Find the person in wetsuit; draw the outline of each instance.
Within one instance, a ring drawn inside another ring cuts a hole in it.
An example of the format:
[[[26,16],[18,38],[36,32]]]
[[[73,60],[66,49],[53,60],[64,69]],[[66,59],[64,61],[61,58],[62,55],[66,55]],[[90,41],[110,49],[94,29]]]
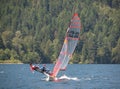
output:
[[[44,63],[43,67],[39,68],[38,66],[32,65],[32,62],[30,65],[30,69],[33,71],[34,70],[38,72],[43,73],[51,74],[50,70],[46,68],[46,65]]]
[[[32,65],[32,63],[30,63],[30,68],[32,71],[34,70],[38,71],[36,70],[40,68],[37,66]]]
[[[46,72],[47,71],[45,63],[42,68],[40,68],[42,73]]]

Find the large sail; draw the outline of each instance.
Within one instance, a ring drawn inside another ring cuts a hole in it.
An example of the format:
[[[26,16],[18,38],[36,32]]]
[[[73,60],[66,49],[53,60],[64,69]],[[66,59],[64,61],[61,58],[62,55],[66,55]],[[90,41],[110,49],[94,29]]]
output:
[[[52,77],[53,76],[57,76],[58,72],[61,70],[65,70],[67,66],[70,59],[71,58],[76,46],[79,39],[79,36],[81,27],[80,18],[79,18],[77,13],[76,12],[73,16],[73,17],[69,26],[66,33],[65,39],[63,45],[63,46],[60,53],[54,68],[53,71]]]

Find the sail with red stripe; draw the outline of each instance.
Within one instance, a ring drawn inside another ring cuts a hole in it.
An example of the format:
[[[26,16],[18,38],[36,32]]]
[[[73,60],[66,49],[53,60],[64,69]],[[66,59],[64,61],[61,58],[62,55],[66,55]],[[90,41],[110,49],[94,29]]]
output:
[[[81,28],[80,18],[79,18],[77,13],[75,13],[72,18],[71,21],[71,22],[67,30],[64,42],[60,53],[56,63],[54,67],[52,76],[57,76],[58,72],[61,70],[65,70],[67,66],[70,59],[71,58],[77,44],[79,39],[79,36]]]

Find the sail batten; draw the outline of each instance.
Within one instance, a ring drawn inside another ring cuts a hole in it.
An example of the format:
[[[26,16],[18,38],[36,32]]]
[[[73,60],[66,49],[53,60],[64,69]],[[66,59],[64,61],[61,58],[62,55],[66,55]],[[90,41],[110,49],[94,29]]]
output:
[[[71,21],[71,22],[67,30],[64,42],[60,53],[58,57],[57,61],[53,70],[53,72],[52,76],[57,76],[58,72],[61,70],[65,70],[67,66],[69,61],[71,58],[77,44],[79,39],[80,31],[81,27],[80,18],[79,18],[77,13],[75,13],[72,18]]]

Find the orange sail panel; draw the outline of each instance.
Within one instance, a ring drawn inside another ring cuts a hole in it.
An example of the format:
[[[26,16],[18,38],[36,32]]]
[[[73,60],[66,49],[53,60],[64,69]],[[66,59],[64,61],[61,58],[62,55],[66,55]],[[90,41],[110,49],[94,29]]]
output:
[[[80,18],[79,18],[77,13],[75,13],[72,18],[70,25],[67,30],[64,42],[60,53],[56,63],[54,67],[52,76],[57,76],[58,72],[61,70],[65,70],[67,66],[70,59],[71,58],[77,44],[79,39],[79,36],[81,28]]]

